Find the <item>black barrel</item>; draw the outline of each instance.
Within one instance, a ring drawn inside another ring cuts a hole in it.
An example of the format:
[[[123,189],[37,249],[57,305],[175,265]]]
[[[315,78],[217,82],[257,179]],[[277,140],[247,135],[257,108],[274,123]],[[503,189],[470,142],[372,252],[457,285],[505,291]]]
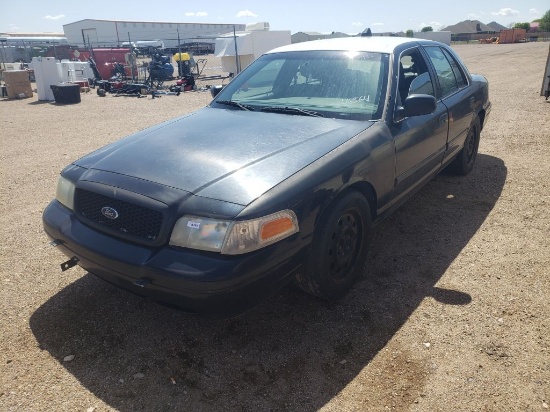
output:
[[[80,87],[78,84],[60,84],[56,85],[52,85],[50,86],[54,95],[55,102],[61,104],[72,104],[81,102]]]

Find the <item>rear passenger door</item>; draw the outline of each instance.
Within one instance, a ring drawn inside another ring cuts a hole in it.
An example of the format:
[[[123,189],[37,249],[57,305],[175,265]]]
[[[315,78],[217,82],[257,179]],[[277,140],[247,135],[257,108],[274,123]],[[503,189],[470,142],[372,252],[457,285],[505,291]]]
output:
[[[438,85],[437,98],[448,108],[449,131],[448,135],[447,146],[444,157],[443,163],[451,159],[462,147],[473,119],[474,111],[474,97],[470,87],[470,79],[469,75],[452,52],[446,48],[437,46],[425,46],[424,48],[432,65],[436,75]]]

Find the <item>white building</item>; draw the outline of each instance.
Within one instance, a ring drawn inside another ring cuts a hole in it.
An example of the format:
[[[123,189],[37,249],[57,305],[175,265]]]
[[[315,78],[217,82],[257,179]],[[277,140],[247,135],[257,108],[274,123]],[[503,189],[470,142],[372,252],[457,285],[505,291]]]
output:
[[[94,47],[116,47],[129,42],[158,40],[163,41],[166,48],[177,47],[179,38],[180,44],[192,42],[207,41],[214,43],[216,37],[225,34],[245,30],[246,24],[220,24],[196,23],[157,22],[106,20],[97,20],[87,19],[63,25],[65,35],[70,45],[85,46],[90,45]]]
[[[429,32],[414,32],[414,38],[424,39],[442,42],[450,46],[451,44],[451,31],[433,31]]]

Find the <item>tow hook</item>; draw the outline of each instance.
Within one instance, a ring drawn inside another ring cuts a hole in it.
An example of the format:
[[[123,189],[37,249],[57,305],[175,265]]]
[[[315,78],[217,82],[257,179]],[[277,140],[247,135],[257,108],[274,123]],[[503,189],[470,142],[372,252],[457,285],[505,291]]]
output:
[[[61,269],[63,272],[77,265],[77,264],[79,260],[77,257],[72,257],[72,258],[65,262],[64,262],[60,265]]]

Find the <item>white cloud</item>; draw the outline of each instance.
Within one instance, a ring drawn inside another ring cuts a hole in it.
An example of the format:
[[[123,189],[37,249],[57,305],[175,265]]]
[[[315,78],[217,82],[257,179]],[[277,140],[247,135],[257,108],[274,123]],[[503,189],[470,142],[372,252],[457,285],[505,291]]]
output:
[[[509,8],[504,8],[497,12],[492,12],[493,15],[498,16],[509,16],[516,15],[520,14],[520,12],[516,10]]]
[[[384,24],[385,23],[377,22],[376,23],[372,23],[372,26],[383,26]]]
[[[259,17],[256,14],[248,10],[242,10],[244,11],[239,11],[236,16],[237,17]]]
[[[61,19],[65,17],[65,15],[61,14],[63,15],[58,15],[54,16],[48,15],[44,17],[44,19],[53,20],[57,20]]]
[[[353,22],[351,25],[355,27],[363,27],[363,23],[359,22]]]

